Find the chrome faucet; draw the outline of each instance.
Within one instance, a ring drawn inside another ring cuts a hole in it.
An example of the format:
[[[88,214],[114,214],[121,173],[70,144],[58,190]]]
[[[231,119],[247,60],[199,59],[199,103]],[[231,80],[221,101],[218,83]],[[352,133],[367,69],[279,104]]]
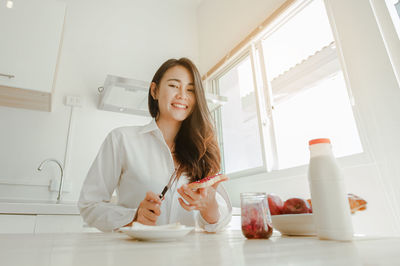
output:
[[[60,183],[58,192],[57,201],[58,203],[61,199],[61,195],[63,184],[63,172],[64,174],[63,168],[61,164],[58,160],[52,159],[46,159],[41,163],[37,169],[39,171],[41,171],[43,168],[44,164],[45,164],[50,161],[54,162],[58,165],[60,169],[61,175]]]

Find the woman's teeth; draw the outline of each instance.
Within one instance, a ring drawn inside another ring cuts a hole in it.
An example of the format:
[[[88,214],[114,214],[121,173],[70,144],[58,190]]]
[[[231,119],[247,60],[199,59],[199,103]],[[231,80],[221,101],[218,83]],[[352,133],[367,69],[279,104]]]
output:
[[[178,104],[175,103],[171,105],[175,106],[173,107],[185,109],[188,107],[186,105]]]

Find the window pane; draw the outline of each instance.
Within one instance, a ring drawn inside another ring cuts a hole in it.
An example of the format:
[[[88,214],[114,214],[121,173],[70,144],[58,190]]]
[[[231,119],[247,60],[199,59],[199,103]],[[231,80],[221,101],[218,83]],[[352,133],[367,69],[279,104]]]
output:
[[[268,36],[263,42],[263,48],[266,61],[266,67],[268,70],[268,78],[271,80],[297,64],[325,46],[330,44],[334,39],[330,27],[326,12],[324,7],[322,1],[313,1],[278,29]]]
[[[363,151],[360,141],[342,73],[341,72],[331,78],[325,79],[311,88],[282,103],[275,107],[274,112],[274,119],[278,152],[279,169],[282,169],[307,164],[309,160],[308,140],[315,138],[327,137],[331,139],[334,153],[338,157],[359,153]]]
[[[272,93],[272,103],[274,107],[272,114],[277,152],[278,169],[288,168],[306,164],[309,160],[308,140],[315,138],[331,138],[334,154],[339,157],[363,152],[361,144],[343,76],[326,11],[322,0],[314,0],[263,40],[264,59],[266,63],[266,73]]]
[[[386,0],[386,4],[390,15],[394,26],[398,36],[400,39],[400,0]]]
[[[230,173],[252,168],[259,167],[263,165],[257,116],[256,103],[250,58],[246,57],[245,59],[231,69],[218,80],[219,91],[220,95],[228,97],[228,102],[222,106],[221,111],[222,133],[222,142],[225,165],[225,172]]]

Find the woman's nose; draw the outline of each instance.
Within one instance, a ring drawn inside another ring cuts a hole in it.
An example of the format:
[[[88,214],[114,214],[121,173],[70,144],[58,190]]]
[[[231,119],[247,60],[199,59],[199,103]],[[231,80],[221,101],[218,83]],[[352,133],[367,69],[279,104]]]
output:
[[[177,96],[179,99],[187,99],[188,97],[188,92],[183,88],[181,88],[178,93]]]

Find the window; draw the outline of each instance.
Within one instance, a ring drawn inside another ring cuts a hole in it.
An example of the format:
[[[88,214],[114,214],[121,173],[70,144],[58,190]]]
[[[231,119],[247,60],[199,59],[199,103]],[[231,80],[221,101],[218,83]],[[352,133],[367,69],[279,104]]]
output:
[[[231,173],[240,171],[244,169],[250,169],[260,167],[263,165],[256,105],[250,57],[248,55],[234,65],[218,79],[218,86],[219,94],[228,98],[228,103],[222,106],[220,112],[220,143],[222,143],[222,148],[224,163],[224,170]]]
[[[278,157],[278,169],[282,169],[307,164],[309,160],[308,144],[308,140],[316,138],[327,137],[331,139],[335,154],[338,157],[349,155],[362,152],[362,148],[345,85],[342,73],[338,72],[333,76],[326,78],[301,93],[296,94],[295,96],[274,106],[274,116]]]
[[[400,0],[385,0],[387,7],[391,17],[392,21],[397,33],[397,34],[400,39]]]
[[[337,54],[336,47],[324,5],[322,0],[297,1],[295,5],[277,17],[253,43],[246,56],[236,59],[236,63],[222,69],[219,75],[212,78],[217,86],[217,93],[227,97],[229,101],[219,111],[219,135],[223,153],[224,169],[226,173],[230,174],[262,168],[264,170],[279,170],[307,164],[309,159],[308,140],[315,138],[327,137],[331,139],[336,157],[341,157],[362,153],[363,151],[353,112],[349,94]],[[256,76],[256,83],[252,80]]]
[[[270,88],[272,92],[273,117],[277,151],[276,157],[276,169],[283,169],[305,164],[309,161],[308,140],[315,138],[326,137],[330,138],[334,147],[335,155],[339,157],[362,152],[361,144],[352,111],[346,86],[337,56],[336,48],[326,12],[322,0],[315,0],[306,6],[289,20],[262,40],[267,77],[270,78]]]

